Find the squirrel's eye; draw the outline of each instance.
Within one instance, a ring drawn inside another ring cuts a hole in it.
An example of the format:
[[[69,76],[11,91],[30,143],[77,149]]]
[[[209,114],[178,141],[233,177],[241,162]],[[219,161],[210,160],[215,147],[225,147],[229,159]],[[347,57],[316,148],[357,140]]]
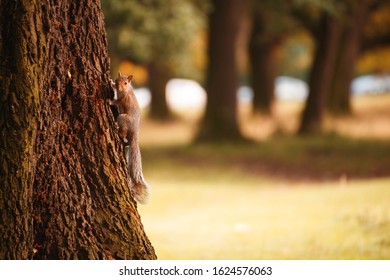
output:
[[[127,82],[123,83],[126,85],[127,85]]]

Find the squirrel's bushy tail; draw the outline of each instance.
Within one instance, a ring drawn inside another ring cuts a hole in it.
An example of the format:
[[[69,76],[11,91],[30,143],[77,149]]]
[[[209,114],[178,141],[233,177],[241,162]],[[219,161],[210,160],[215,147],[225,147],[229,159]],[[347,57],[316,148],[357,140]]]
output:
[[[150,196],[149,188],[147,184],[136,183],[132,185],[132,190],[134,197],[139,203],[143,204],[147,204],[149,200]]]
[[[146,204],[149,200],[150,194],[150,188],[144,179],[142,169],[142,162],[141,155],[138,143],[138,138],[133,136],[130,140],[129,146],[125,146],[126,161],[128,165],[129,171],[130,176],[132,180],[132,185],[131,189],[134,196],[137,201],[142,204]]]

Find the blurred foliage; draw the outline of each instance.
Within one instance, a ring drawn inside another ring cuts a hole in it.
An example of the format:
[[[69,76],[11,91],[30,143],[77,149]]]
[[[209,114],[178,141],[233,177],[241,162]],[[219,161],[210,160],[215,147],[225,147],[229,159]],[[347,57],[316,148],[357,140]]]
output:
[[[286,39],[283,45],[283,49],[281,50],[283,55],[281,65],[281,69],[280,74],[286,76],[294,77],[306,81],[308,74],[308,70],[310,67],[312,61],[312,57],[314,48],[314,44],[312,39],[308,33],[301,29],[290,36]]]
[[[291,14],[291,5],[286,5],[286,1],[282,0],[265,1],[263,0],[255,0],[254,5],[254,9],[256,13],[260,13],[264,21],[264,30],[263,35],[266,37],[273,36],[285,36],[295,31],[299,26],[298,22],[294,18]]]
[[[167,65],[173,76],[191,78],[202,81],[206,62],[207,39],[205,35],[207,14],[213,8],[209,0],[187,0],[183,1],[167,0],[144,0],[140,1],[130,0],[103,0],[102,5],[106,19],[106,25],[109,42],[109,52],[112,59],[128,60],[145,66],[151,61]],[[309,32],[305,32],[305,27],[315,28],[321,16],[324,12],[344,20],[348,18],[348,6],[357,2],[346,0],[270,0],[266,1],[254,0],[253,10],[260,10],[263,15],[265,24],[262,41],[277,36],[282,43],[277,56],[281,61],[279,74],[295,77],[306,80],[312,59],[314,43]],[[388,72],[390,68],[390,60],[387,47],[390,31],[390,0],[372,0],[378,4],[370,14],[369,22],[364,27],[364,51],[357,66],[358,74],[377,72]],[[297,10],[305,11],[305,20],[297,20]],[[244,59],[241,68],[245,72],[246,55],[241,55]]]
[[[390,57],[389,53],[390,39],[390,0],[368,0],[371,4],[367,22],[363,27],[362,52],[357,67],[357,74],[372,73],[381,73],[390,71]],[[327,13],[345,23],[351,20],[351,16],[353,9],[355,9],[359,2],[351,0],[294,0],[290,2],[295,9],[303,9],[306,18],[300,20],[306,22],[305,27],[311,32],[323,13]],[[301,41],[298,37],[295,42],[299,45],[302,43],[301,48],[310,50],[310,44],[308,45],[306,40]],[[302,14],[295,13],[300,17]],[[306,55],[311,55],[309,51]],[[286,57],[290,57],[288,53]],[[290,50],[287,47],[287,52]]]
[[[378,37],[387,37],[390,32],[390,1],[382,1],[385,3],[379,7],[381,8],[374,9],[370,16],[368,23],[364,28],[364,31],[367,39]]]
[[[388,47],[377,48],[371,51],[365,52],[360,58],[357,65],[357,75],[368,74],[386,74],[390,73],[390,47],[386,46]]]
[[[122,60],[126,59],[141,65],[146,65],[151,61],[167,65],[173,76],[185,77],[202,80],[204,70],[206,62],[205,53],[207,46],[205,35],[206,25],[206,15],[213,8],[209,0],[188,0],[182,1],[164,0],[102,0],[102,6],[105,14],[110,56]],[[279,37],[282,42],[278,57],[282,59],[280,74],[305,79],[310,65],[314,45],[309,34],[303,31],[304,27],[315,28],[316,24],[321,16],[325,12],[344,20],[348,17],[348,5],[357,3],[347,0],[273,0],[265,1],[255,0],[253,9],[262,11],[265,24],[262,41],[270,37]],[[377,8],[372,11],[368,23],[364,28],[365,39],[364,54],[358,65],[358,73],[365,73],[390,70],[390,60],[387,55],[388,49],[380,46],[380,42],[389,37],[390,29],[390,0],[372,0],[377,3]],[[297,10],[304,11],[306,24],[296,18]]]
[[[312,16],[316,18],[320,17],[322,12],[326,12],[328,13],[336,16],[341,14],[346,8],[346,1],[349,1],[347,0],[341,0],[343,1],[337,0],[294,0],[290,1],[290,5],[291,4],[293,8],[299,8],[297,9],[306,8]]]
[[[102,0],[102,7],[104,12],[109,43],[109,48],[110,56],[116,56],[120,59],[127,59],[140,64],[146,65],[151,62],[166,65],[173,75],[182,76],[194,76],[194,61],[189,53],[194,51],[195,42],[205,24],[205,14],[201,12],[208,7],[200,4],[194,5],[193,1],[159,0]]]
[[[367,25],[364,27],[365,41],[363,46],[364,52],[359,61],[357,67],[358,74],[373,73],[390,73],[390,1],[383,1],[384,3],[371,12]]]

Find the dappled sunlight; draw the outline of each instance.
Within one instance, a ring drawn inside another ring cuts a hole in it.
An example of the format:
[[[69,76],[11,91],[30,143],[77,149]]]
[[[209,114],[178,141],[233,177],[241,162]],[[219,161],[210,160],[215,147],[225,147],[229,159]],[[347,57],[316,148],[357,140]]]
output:
[[[188,144],[192,141],[197,125],[195,119],[179,120],[163,123],[144,118],[142,122],[140,133],[140,142],[143,147],[150,146],[167,146]]]
[[[346,137],[372,139],[390,139],[390,94],[385,95],[353,97],[352,102],[353,112],[351,116],[341,117],[333,117],[329,115],[325,117],[325,130],[330,133],[336,133]],[[263,141],[277,134],[291,135],[295,134],[299,126],[300,116],[303,109],[304,103],[299,101],[277,101],[274,106],[274,112],[273,117],[262,115],[252,115],[251,106],[244,102],[239,105],[239,120],[242,133],[250,139],[258,141]],[[164,123],[152,121],[144,117],[140,134],[142,145],[159,145],[165,143],[165,145],[184,144],[188,144],[192,141],[203,113],[204,108],[188,108],[185,110],[175,110],[178,117],[176,121]]]
[[[325,125],[329,131],[333,131],[354,138],[372,138],[385,140],[390,139],[390,94],[384,95],[356,97],[352,99],[353,114],[344,118],[338,117],[328,117]]]
[[[352,98],[352,115],[343,117],[327,115],[325,118],[325,132],[332,133],[336,133],[346,137],[372,139],[390,139],[390,94],[374,95],[357,96]],[[254,117],[251,113],[250,105],[242,105],[239,110],[241,127],[244,134],[251,139],[260,140],[264,140],[275,134],[281,133],[290,135],[295,134],[299,127],[301,113],[303,109],[304,103],[297,101],[277,101],[274,107],[274,112],[273,117],[259,115]]]
[[[276,134],[282,134],[291,135],[296,133],[299,123],[299,119],[300,113],[303,108],[303,102],[297,101],[278,101],[274,103],[273,112],[273,116],[261,115],[253,115],[251,107],[249,104],[241,104],[239,108],[239,118],[242,134],[251,139],[258,141],[266,140]]]

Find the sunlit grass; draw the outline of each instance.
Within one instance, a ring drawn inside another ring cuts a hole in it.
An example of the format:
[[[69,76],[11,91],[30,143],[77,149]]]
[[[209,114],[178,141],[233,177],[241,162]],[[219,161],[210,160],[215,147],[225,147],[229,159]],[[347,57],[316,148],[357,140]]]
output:
[[[354,117],[334,120],[328,130],[341,134],[310,138],[301,138],[285,135],[295,130],[300,104],[278,104],[276,120],[266,119],[260,121],[260,127],[269,125],[265,131],[255,128],[256,120],[252,118],[245,131],[254,139],[260,140],[257,144],[235,146],[231,145],[209,145],[193,146],[189,144],[195,131],[198,116],[188,116],[182,121],[160,125],[146,120],[141,131],[141,138],[145,177],[153,188],[151,203],[139,208],[145,230],[155,248],[159,259],[390,259],[390,141],[386,138],[390,125],[384,126],[390,115],[384,108],[383,101],[390,105],[390,99],[386,97],[380,101],[373,98],[357,100],[357,110]],[[282,136],[273,136],[278,130],[282,130]],[[382,127],[382,132],[376,129],[377,125]],[[251,118],[244,113],[243,118]]]
[[[390,259],[390,187],[390,179],[343,183],[283,183],[266,180],[245,179],[237,180],[231,175],[226,176],[218,173],[215,178],[193,179],[189,182],[182,180],[175,180],[175,176],[170,180],[148,177],[154,188],[151,205],[139,207],[146,231],[153,244],[160,259]]]

